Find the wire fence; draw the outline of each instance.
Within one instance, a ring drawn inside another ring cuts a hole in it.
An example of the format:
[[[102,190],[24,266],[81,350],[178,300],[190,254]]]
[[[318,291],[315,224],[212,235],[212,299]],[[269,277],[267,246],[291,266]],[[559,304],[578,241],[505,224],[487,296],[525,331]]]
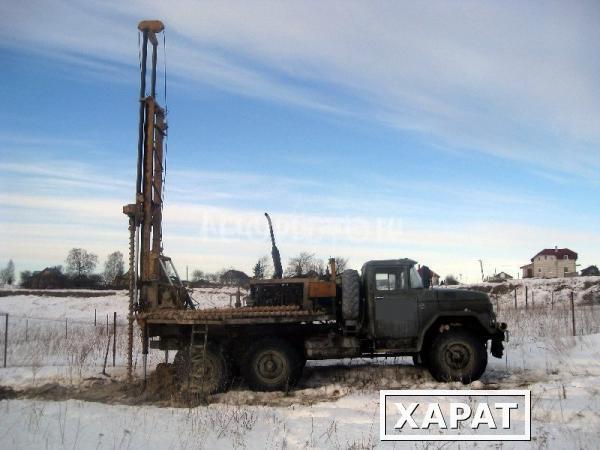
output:
[[[584,335],[600,333],[600,297],[597,292],[579,293],[567,289],[555,290],[531,289],[527,287],[500,294],[489,294],[499,321],[508,323],[509,332],[519,340],[533,340],[539,338],[551,337]]]
[[[123,347],[126,341],[127,323],[114,312],[99,316],[95,310],[93,319],[85,320],[78,318],[47,318],[4,313],[0,313],[0,317],[2,324],[2,335],[3,367],[59,365],[72,365],[78,361],[81,365],[89,364],[96,365],[102,362],[105,357],[100,350],[108,346],[112,347],[112,366],[115,367],[124,353]]]
[[[88,367],[124,366],[127,353],[127,322],[125,317],[114,312],[108,313],[95,310],[89,319],[78,318],[49,318],[12,314],[0,313],[0,335],[3,367],[39,367],[51,365],[81,368]],[[596,293],[585,295],[568,290],[553,291],[529,289],[515,290],[498,294],[489,294],[499,320],[506,322],[512,339],[516,338],[516,342],[547,337],[573,336],[600,333],[600,299]],[[141,339],[134,339],[134,356],[141,354]],[[140,329],[135,325],[135,333],[140,337]],[[236,301],[233,293],[230,301]],[[163,356],[154,356],[157,360]]]

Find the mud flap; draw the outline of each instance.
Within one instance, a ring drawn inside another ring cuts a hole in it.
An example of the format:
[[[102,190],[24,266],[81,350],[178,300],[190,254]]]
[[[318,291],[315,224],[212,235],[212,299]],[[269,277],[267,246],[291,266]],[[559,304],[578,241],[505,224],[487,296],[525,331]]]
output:
[[[503,354],[504,346],[502,341],[504,340],[504,333],[501,334],[496,336],[495,335],[492,339],[491,350],[492,357],[493,356],[497,358],[502,358]]]
[[[503,354],[504,347],[501,341],[497,340],[493,340],[492,342],[491,351],[492,356],[496,357],[497,358],[502,358]]]

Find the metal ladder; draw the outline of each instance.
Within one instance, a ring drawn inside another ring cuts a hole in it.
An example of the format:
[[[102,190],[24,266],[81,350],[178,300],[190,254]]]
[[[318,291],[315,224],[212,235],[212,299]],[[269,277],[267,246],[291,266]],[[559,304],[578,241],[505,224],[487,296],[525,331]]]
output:
[[[192,366],[193,362],[192,360],[193,348],[202,348],[203,355],[202,362],[201,373],[205,372],[206,357],[208,342],[208,324],[201,325],[197,324],[192,325],[190,338],[189,353],[188,384],[188,392],[190,392]],[[201,392],[204,382],[204,376],[202,378]]]

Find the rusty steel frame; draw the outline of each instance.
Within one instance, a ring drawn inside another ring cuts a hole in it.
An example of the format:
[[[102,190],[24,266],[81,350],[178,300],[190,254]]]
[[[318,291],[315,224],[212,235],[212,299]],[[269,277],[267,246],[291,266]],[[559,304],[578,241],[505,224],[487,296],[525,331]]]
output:
[[[129,218],[129,299],[127,373],[128,379],[132,380],[133,322],[137,311],[157,304],[160,300],[159,284],[161,276],[158,259],[162,256],[162,199],[164,162],[163,157],[163,142],[166,131],[165,111],[155,101],[156,91],[157,41],[156,34],[165,30],[161,21],[142,21],[138,25],[142,38],[140,69],[139,118],[137,154],[137,171],[135,193],[135,203],[123,206],[123,211]],[[152,46],[150,88],[150,95],[146,96],[148,45],[149,41]],[[143,350],[147,353],[147,334],[143,333]]]

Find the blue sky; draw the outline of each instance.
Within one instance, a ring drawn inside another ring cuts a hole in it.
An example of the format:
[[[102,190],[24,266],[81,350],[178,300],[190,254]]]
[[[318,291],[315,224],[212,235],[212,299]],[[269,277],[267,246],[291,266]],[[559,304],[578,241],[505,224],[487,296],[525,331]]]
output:
[[[582,266],[600,263],[600,146],[600,35],[598,2],[504,2],[431,2],[414,5],[408,2],[178,2],[168,7],[158,2],[23,1],[0,6],[0,93],[4,102],[0,119],[0,264],[13,257],[19,271],[63,263],[70,247],[85,247],[102,258],[114,250],[126,251],[127,229],[121,206],[132,201],[137,137],[138,51],[137,21],[143,18],[160,18],[166,23],[167,95],[169,130],[164,244],[180,269],[216,270],[230,265],[248,271],[257,259],[270,251],[263,211],[272,213],[283,259],[305,249],[323,257],[345,255],[356,268],[369,259],[409,256],[443,273],[462,274],[465,281],[477,279],[482,258],[486,273],[503,270],[516,275],[519,266],[544,247],[568,247],[578,252]],[[164,102],[162,52],[159,101]]]

